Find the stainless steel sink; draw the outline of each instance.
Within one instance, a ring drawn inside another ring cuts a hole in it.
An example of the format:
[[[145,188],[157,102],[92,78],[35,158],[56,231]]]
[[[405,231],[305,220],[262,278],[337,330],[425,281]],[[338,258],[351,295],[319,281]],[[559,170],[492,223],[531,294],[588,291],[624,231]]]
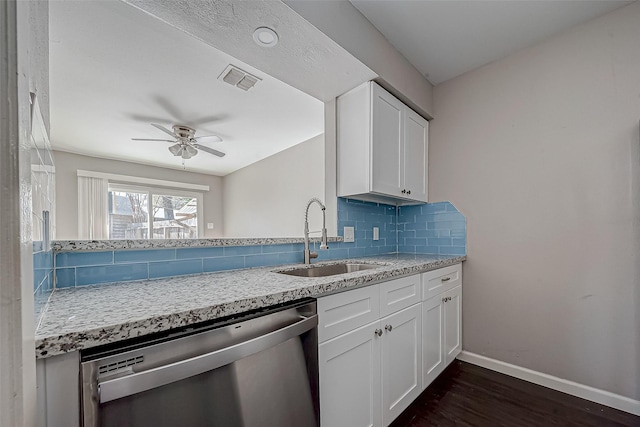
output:
[[[340,263],[338,264],[325,265],[319,266],[315,266],[308,268],[302,268],[291,270],[278,271],[278,273],[301,277],[322,277],[342,274],[377,268],[381,265],[370,264],[350,263]]]

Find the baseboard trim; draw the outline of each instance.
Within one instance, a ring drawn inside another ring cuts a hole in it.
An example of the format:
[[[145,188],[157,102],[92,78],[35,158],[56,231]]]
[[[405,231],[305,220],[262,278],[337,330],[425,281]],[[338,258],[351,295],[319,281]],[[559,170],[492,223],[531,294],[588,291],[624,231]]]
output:
[[[616,394],[546,374],[504,362],[466,351],[462,351],[457,357],[460,360],[517,378],[539,385],[623,411],[636,415],[640,415],[640,401]]]

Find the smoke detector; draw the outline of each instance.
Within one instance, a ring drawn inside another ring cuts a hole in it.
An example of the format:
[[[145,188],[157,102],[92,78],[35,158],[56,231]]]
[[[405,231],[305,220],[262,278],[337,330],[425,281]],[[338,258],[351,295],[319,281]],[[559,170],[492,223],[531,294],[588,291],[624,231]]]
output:
[[[255,30],[253,34],[253,38],[256,43],[257,44],[262,47],[273,47],[277,44],[279,39],[277,33],[273,29],[266,27],[260,27]]]
[[[218,78],[218,80],[221,80],[233,86],[235,86],[245,91],[247,91],[253,87],[256,84],[262,80],[258,77],[251,74],[241,69],[230,64],[225,69]]]

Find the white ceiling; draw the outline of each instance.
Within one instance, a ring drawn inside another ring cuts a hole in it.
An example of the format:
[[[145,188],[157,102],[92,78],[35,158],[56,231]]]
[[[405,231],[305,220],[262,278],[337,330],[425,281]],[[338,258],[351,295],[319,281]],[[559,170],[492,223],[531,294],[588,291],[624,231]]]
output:
[[[56,2],[50,2],[51,141],[54,149],[101,157],[182,169],[182,159],[171,155],[166,142],[131,141],[132,137],[166,139],[166,135],[149,124],[158,123],[170,128],[172,124],[179,123],[195,127],[198,135],[218,134],[224,142],[204,144],[227,154],[222,159],[203,152],[185,162],[187,170],[219,175],[224,175],[324,132],[324,106],[322,102],[282,82],[123,2]],[[233,64],[264,79],[247,93],[216,79],[228,64]]]
[[[508,55],[518,50],[535,44],[559,32],[633,2],[610,0],[584,0],[562,1],[558,0],[460,1],[351,0],[352,4],[431,82],[435,85]]]

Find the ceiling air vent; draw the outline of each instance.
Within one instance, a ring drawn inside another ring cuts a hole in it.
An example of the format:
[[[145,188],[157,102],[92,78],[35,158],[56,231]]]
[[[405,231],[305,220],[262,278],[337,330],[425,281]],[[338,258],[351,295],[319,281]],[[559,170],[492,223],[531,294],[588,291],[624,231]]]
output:
[[[261,79],[238,68],[230,64],[222,73],[218,78],[220,80],[237,87],[245,91],[247,91],[253,87],[257,83],[262,80]]]

